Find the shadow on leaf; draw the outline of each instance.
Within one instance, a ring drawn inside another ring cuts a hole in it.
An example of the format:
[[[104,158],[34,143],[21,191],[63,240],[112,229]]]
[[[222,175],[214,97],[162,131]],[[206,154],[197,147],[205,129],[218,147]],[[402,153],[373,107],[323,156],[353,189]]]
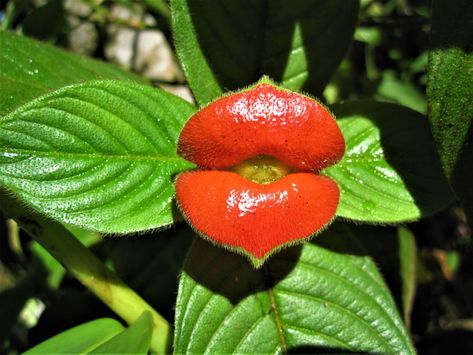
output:
[[[271,267],[271,260],[261,269],[255,269],[245,257],[215,246],[197,236],[184,267],[184,272],[190,276],[194,281],[210,290],[214,293],[219,294],[227,298],[232,304],[236,304],[248,296],[271,289],[276,284],[290,273],[295,266],[300,255],[302,247],[298,246],[289,248],[277,254],[277,255],[295,262],[285,263],[284,266]]]
[[[358,16],[359,1],[355,0],[308,1],[302,0],[295,0],[288,3],[281,0],[271,2],[250,0],[243,5],[240,0],[224,1],[187,1],[198,42],[205,58],[221,88],[231,90],[249,85],[259,80],[262,75],[268,75],[293,90],[301,89],[315,95],[320,94],[343,57],[350,44]]]

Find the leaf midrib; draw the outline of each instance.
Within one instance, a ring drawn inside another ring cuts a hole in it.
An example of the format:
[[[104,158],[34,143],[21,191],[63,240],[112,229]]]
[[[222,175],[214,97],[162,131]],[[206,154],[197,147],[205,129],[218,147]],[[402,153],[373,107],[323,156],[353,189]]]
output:
[[[30,155],[38,157],[50,157],[67,159],[67,157],[74,158],[98,158],[102,159],[125,160],[137,160],[162,161],[174,161],[184,163],[193,164],[178,156],[151,155],[131,154],[106,153],[102,152],[86,153],[54,151],[48,152],[23,149],[10,149],[6,149],[0,150],[0,154],[4,156],[7,154]]]
[[[281,319],[277,305],[273,287],[271,287],[267,290],[270,301],[272,313],[278,333],[279,341],[283,351],[287,354],[288,346],[287,341],[284,333],[285,331],[283,323]],[[268,275],[269,271],[265,271],[263,276],[266,283],[268,281]],[[266,266],[264,270],[268,270]]]

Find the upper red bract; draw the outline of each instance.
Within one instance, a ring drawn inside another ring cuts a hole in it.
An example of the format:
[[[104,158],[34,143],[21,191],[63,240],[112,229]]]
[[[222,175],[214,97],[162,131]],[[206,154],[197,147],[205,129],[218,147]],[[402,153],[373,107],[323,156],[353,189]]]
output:
[[[318,171],[339,161],[344,153],[345,146],[344,139],[333,117],[324,107],[314,100],[300,94],[280,90],[270,84],[261,84],[250,90],[226,96],[214,102],[193,115],[182,131],[179,139],[178,150],[180,155],[202,167],[221,169],[230,167],[256,155],[271,155],[297,170],[310,171]]]

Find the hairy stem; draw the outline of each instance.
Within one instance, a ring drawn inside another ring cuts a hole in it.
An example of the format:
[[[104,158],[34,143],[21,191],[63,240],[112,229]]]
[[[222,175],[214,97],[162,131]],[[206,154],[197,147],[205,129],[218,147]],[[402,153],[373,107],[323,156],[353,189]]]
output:
[[[170,339],[171,331],[168,322],[137,294],[131,289],[114,273],[110,270],[87,248],[59,223],[49,220],[21,204],[0,189],[0,209],[9,217],[15,220],[21,228],[53,255],[58,261],[86,287],[92,292],[113,311],[129,324],[133,323],[146,309],[152,313],[153,321],[153,328],[151,344],[151,349],[159,355],[168,352],[171,343]]]

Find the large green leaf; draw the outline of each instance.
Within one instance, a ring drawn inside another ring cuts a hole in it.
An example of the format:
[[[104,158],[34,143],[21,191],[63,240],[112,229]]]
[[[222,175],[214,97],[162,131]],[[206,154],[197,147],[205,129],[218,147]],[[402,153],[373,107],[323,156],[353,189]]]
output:
[[[56,354],[60,353],[65,354],[83,354],[91,351],[123,331],[124,327],[116,320],[108,318],[103,318],[82,324],[59,334],[43,342],[24,353],[26,354]]]
[[[459,0],[454,2],[443,0],[433,0],[432,17],[431,50],[429,58],[428,96],[432,129],[444,170],[457,195],[464,206],[469,222],[473,225],[473,149],[473,24],[471,17],[473,10],[473,2],[469,0]]]
[[[343,224],[335,224],[316,240],[317,244],[306,243],[303,247],[294,247],[274,256],[263,270],[256,270],[240,256],[215,247],[199,238],[194,244],[187,261],[181,278],[176,311],[175,353],[282,353],[288,350],[321,351],[395,353],[409,354],[414,352],[390,294],[371,259],[355,246],[359,243],[356,236]],[[353,250],[347,250],[347,246],[354,246]]]
[[[4,31],[0,31],[0,116],[9,113],[21,105],[26,103],[39,96],[71,84],[89,80],[104,79],[119,79],[140,81],[144,80],[109,64],[71,54],[52,46]]]
[[[325,170],[324,173],[336,180],[341,190],[341,199],[337,212],[338,216],[366,222],[396,222],[414,220],[432,213],[442,208],[452,200],[452,195],[441,168],[430,132],[428,121],[424,116],[410,109],[393,104],[364,101],[336,105],[332,107],[346,141],[346,151],[343,160],[338,164]]]
[[[160,90],[121,81],[99,81],[75,85],[54,92],[19,108],[12,113],[0,119],[0,184],[5,186],[34,208],[59,221],[102,232],[123,233],[160,227],[172,223],[174,215],[172,200],[174,193],[172,179],[175,174],[193,166],[177,155],[176,150],[177,137],[184,122],[194,111],[194,107],[179,98]]]
[[[201,0],[172,0],[173,26],[177,52],[183,68],[197,101],[203,105],[213,100],[229,89],[235,89],[255,83],[262,75],[268,75],[288,88],[294,90],[302,89],[316,95],[320,94],[346,52],[351,41],[358,16],[359,0],[296,0],[290,1],[244,0],[217,1]]]

